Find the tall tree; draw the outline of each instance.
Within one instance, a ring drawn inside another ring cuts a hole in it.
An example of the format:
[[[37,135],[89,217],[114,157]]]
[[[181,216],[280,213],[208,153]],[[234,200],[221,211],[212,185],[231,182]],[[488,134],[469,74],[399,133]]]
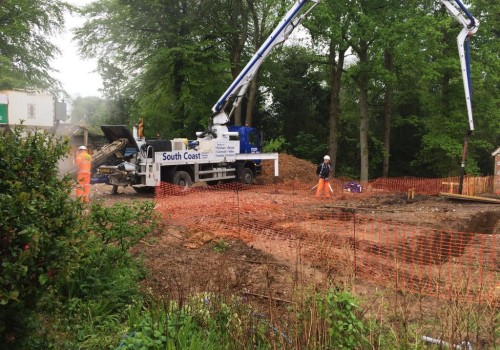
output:
[[[261,85],[269,91],[267,99],[273,102],[268,107],[272,120],[266,120],[265,126],[272,133],[272,137],[284,136],[289,145],[288,149],[291,153],[299,156],[306,157],[312,161],[317,161],[318,157],[322,157],[327,150],[328,130],[328,99],[329,91],[324,81],[324,65],[316,53],[300,46],[285,46],[275,51],[270,58],[265,71],[261,78]]]
[[[50,41],[51,36],[60,32],[64,27],[64,12],[73,8],[62,0],[42,0],[38,1],[22,0],[6,0],[1,3],[0,12],[0,89],[25,88],[57,88],[57,82],[50,74],[52,70],[50,62],[60,53],[58,48]]]
[[[245,7],[243,0],[233,0],[230,13],[230,22],[233,29],[230,33],[231,40],[230,51],[231,74],[234,80],[238,75],[242,69],[241,56],[247,40],[248,30],[248,12]],[[234,113],[234,125],[242,125],[242,105],[240,104]],[[240,30],[234,30],[238,28]]]
[[[223,69],[227,66],[225,47],[213,28],[206,25],[209,18],[207,14],[218,14],[217,9],[213,9],[209,12],[196,0],[126,1],[110,0],[95,2],[84,8],[83,12],[89,20],[75,32],[83,55],[87,57],[98,57],[101,70],[109,73],[108,80],[111,84],[114,80],[120,84],[119,92],[122,98],[131,98],[136,101],[132,113],[145,118],[147,123],[155,125],[155,131],[169,137],[176,137],[185,132],[194,133],[203,123],[208,123],[210,107],[216,99],[216,94],[221,90],[217,77],[224,77]],[[107,93],[112,85],[106,84],[105,89]]]
[[[349,2],[345,1],[333,2],[335,1],[329,1],[321,4],[322,10],[312,14],[312,19],[305,24],[309,29],[314,40],[319,46],[328,48],[328,58],[325,62],[328,66],[329,75],[328,79],[330,87],[329,116],[329,124],[328,152],[331,158],[331,162],[334,166],[332,172],[332,176],[335,176],[337,160],[338,144],[338,125],[341,111],[340,108],[340,96],[342,77],[345,61],[345,57],[349,47],[348,38],[348,28],[352,18],[347,8]]]
[[[209,0],[201,2],[197,0],[159,0],[126,1],[111,0],[94,2],[83,10],[88,19],[85,25],[76,32],[82,53],[89,57],[99,57],[99,71],[106,77],[104,86],[106,93],[124,97],[131,97],[136,100],[133,114],[140,114],[164,132],[164,136],[177,136],[183,132],[193,132],[210,122],[210,108],[232,80],[237,76],[242,68],[244,59],[249,55],[249,18],[248,3],[261,10],[260,1]],[[235,123],[242,124],[241,114],[237,111]],[[276,1],[265,1],[271,5],[275,6]],[[266,22],[261,22],[262,28],[267,28]],[[265,18],[274,18],[268,13]]]
[[[380,36],[376,46],[380,50],[374,56],[373,60],[381,62],[379,71],[375,73],[375,79],[382,85],[383,97],[381,102],[382,106],[383,127],[382,154],[382,177],[389,177],[389,170],[391,151],[391,132],[393,116],[394,95],[396,92],[399,66],[402,66],[403,60],[410,60],[414,61],[416,55],[407,51],[407,46],[403,49],[400,44],[406,40],[414,41],[412,47],[418,47],[419,38],[409,34],[414,30],[415,21],[411,19],[422,16],[425,17],[421,12],[423,7],[420,1],[409,0],[403,4],[399,1],[387,0],[383,9],[383,20],[380,30]],[[420,20],[418,25],[424,25],[425,21]],[[373,87],[377,90],[377,85]]]
[[[248,5],[251,21],[252,34],[250,47],[252,51],[251,54],[254,54],[261,46],[274,29],[276,27],[287,9],[285,3],[281,1],[267,0],[262,0],[258,1],[252,0],[246,0]],[[247,92],[248,98],[246,105],[245,121],[245,125],[249,126],[253,126],[253,118],[255,103],[257,97],[258,89],[259,71],[251,82]]]
[[[358,58],[357,69],[351,71],[351,76],[357,84],[359,91],[359,138],[360,160],[360,181],[368,181],[369,175],[369,155],[368,132],[368,112],[370,73],[372,69],[372,62],[369,51],[373,42],[379,34],[380,25],[377,21],[376,17],[381,9],[385,6],[384,2],[374,2],[363,0],[351,1],[349,7],[353,20],[353,24],[350,28],[350,45]]]

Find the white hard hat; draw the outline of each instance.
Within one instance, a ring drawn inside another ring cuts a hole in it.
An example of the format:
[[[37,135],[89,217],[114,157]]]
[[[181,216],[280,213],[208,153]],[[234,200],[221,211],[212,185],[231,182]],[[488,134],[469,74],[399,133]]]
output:
[[[88,149],[84,146],[81,146],[77,149],[81,150],[85,150]]]
[[[324,158],[324,160],[330,160],[330,157],[327,155],[325,155]]]

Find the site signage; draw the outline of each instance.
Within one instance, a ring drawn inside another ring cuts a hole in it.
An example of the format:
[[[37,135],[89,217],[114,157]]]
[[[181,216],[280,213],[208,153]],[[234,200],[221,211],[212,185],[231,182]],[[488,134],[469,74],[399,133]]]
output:
[[[166,152],[156,152],[155,154],[156,162],[166,165],[201,163],[235,161],[235,156],[238,149],[238,142],[231,141],[223,142],[225,141],[219,142],[214,141],[211,146],[212,146],[212,150],[205,150],[201,151],[197,150],[185,150]]]
[[[195,151],[189,150],[184,151],[162,152],[156,153],[157,161],[163,163],[169,163],[180,164],[189,163],[194,161],[207,160],[208,158],[208,153],[206,152]]]
[[[214,142],[214,158],[218,161],[234,161],[237,148],[240,144],[237,142]]]

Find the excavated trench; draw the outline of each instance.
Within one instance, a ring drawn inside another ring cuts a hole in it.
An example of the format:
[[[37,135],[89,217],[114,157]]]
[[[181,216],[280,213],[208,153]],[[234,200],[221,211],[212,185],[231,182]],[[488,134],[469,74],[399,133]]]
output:
[[[484,234],[499,234],[500,210],[495,211],[491,211],[481,212],[473,215],[459,230],[465,232],[470,232]]]

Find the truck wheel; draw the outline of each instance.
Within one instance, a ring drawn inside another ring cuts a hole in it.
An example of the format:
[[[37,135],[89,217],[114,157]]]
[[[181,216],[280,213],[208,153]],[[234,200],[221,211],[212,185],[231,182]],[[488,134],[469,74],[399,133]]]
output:
[[[183,171],[178,171],[174,173],[173,180],[173,184],[179,186],[186,188],[191,186],[192,185],[192,181],[190,176],[187,172]]]
[[[248,168],[244,168],[242,172],[240,177],[240,181],[241,183],[249,185],[253,183],[253,178],[254,178],[252,170]]]

